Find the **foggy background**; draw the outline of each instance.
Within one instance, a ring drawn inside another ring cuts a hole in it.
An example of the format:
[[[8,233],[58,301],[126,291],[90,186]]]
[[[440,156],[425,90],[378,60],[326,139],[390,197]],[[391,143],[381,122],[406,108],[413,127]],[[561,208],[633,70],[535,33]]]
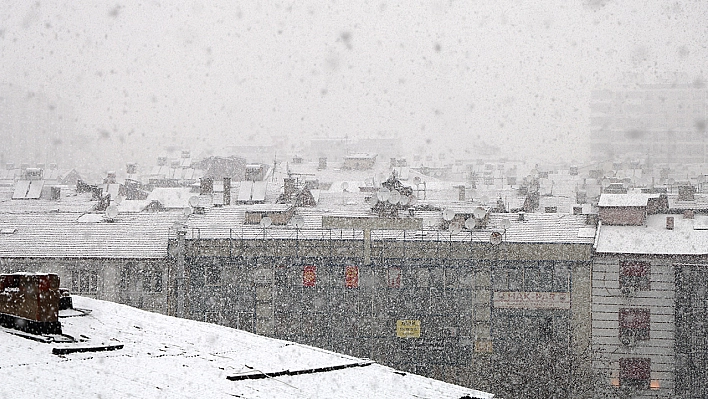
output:
[[[271,144],[274,140],[295,153],[310,137],[398,137],[413,152],[449,151],[473,158],[478,149],[496,145],[502,157],[574,161],[586,159],[590,93],[592,89],[649,83],[688,83],[702,88],[706,50],[708,4],[704,1],[610,1],[594,0],[502,2],[494,1],[347,2],[178,2],[137,1],[45,2],[2,1],[0,10],[0,162],[58,162],[62,168],[122,169],[125,162],[137,162],[143,167],[154,165],[157,155],[177,155],[182,148],[191,150],[193,156],[222,155],[227,145]]]

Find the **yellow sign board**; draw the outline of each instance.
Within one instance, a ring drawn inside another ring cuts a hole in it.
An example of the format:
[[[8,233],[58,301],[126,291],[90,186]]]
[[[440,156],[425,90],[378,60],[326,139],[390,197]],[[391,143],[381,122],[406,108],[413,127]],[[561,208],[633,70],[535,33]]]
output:
[[[396,331],[397,337],[402,338],[420,338],[421,332],[421,320],[397,320],[396,325]]]
[[[480,340],[476,340],[475,343],[475,352],[478,353],[492,353],[493,351],[493,345],[491,340],[482,339]]]

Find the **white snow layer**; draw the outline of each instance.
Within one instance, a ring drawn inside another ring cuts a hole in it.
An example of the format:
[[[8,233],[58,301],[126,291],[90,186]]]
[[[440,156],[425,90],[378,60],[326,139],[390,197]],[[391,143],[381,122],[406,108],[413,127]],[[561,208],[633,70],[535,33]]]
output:
[[[0,398],[33,398],[37,397],[90,398],[303,398],[459,398],[466,395],[490,399],[493,395],[411,374],[397,372],[393,369],[376,364],[333,371],[253,380],[229,381],[227,375],[273,373],[285,370],[293,371],[367,362],[360,359],[294,343],[268,338],[226,327],[147,312],[123,305],[74,296],[74,307],[93,310],[88,316],[61,318],[63,332],[76,338],[83,335],[89,338],[88,344],[125,344],[123,349],[114,351],[77,353],[59,356],[51,354],[53,348],[80,344],[50,344],[37,342],[0,331]]]

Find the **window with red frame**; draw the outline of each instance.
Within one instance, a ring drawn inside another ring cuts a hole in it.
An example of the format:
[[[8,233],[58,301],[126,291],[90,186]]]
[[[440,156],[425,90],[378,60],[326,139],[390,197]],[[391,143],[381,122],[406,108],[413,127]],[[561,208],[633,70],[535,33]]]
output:
[[[627,288],[637,290],[650,290],[650,262],[631,260],[622,260],[620,263],[620,271],[619,278],[620,288]]]
[[[316,266],[312,265],[307,265],[309,266],[304,266],[303,271],[303,287],[315,287],[317,282],[316,271]]]
[[[649,358],[620,358],[620,368],[619,372],[620,386],[625,386],[645,389],[649,387],[651,371],[651,362]]]
[[[400,267],[389,267],[387,271],[387,279],[389,288],[400,288],[402,280],[402,271]]]
[[[359,288],[359,270],[358,266],[345,266],[345,284],[346,288]]]
[[[621,340],[626,343],[630,343],[635,340],[649,340],[650,324],[650,313],[649,309],[639,308],[621,308],[619,311],[619,335]]]

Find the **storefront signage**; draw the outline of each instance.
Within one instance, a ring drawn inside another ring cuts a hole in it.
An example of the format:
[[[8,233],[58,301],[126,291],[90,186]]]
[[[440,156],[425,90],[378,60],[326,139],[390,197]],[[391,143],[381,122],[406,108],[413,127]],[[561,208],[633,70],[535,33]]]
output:
[[[493,293],[493,307],[503,309],[558,309],[569,310],[571,305],[570,300],[570,293],[564,292],[519,292],[499,291]]]

